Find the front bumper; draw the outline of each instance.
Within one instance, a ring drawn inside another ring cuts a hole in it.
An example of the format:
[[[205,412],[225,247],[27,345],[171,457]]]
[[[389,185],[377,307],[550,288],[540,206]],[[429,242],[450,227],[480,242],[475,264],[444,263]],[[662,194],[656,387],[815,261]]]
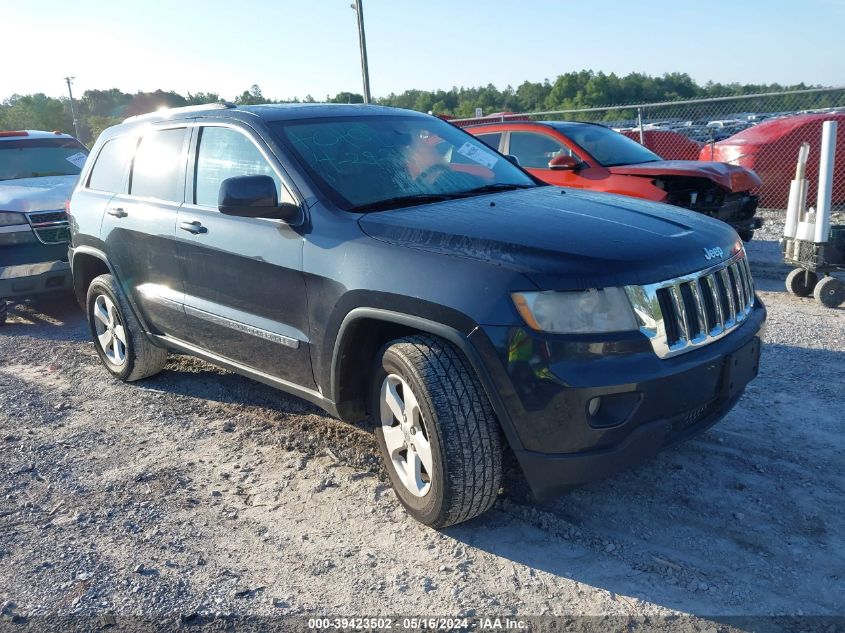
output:
[[[601,342],[574,342],[560,337],[542,336],[517,328],[483,328],[499,364],[491,373],[497,388],[500,407],[496,407],[513,449],[528,482],[537,497],[550,496],[569,487],[612,475],[653,455],[667,445],[682,440],[713,425],[729,411],[758,371],[761,330],[765,321],[765,309],[758,297],[745,322],[730,334],[706,346],[672,358],[659,359],[640,335],[619,335],[616,340]],[[599,410],[591,413],[590,402],[600,397]]]
[[[8,298],[31,295],[72,288],[70,267],[67,261],[49,261],[12,265],[0,267],[0,298]]]

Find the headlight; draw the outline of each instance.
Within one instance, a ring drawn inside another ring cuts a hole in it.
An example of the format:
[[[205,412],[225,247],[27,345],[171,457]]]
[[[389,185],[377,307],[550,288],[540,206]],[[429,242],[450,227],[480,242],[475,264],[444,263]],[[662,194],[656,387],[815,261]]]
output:
[[[12,212],[0,211],[0,226],[9,226],[14,225],[27,224],[26,217],[20,213]]]
[[[517,309],[529,327],[535,330],[553,333],[600,333],[630,331],[635,331],[639,328],[631,306],[623,289],[613,287],[599,290],[591,289],[583,291],[565,292],[546,291],[513,293],[512,297]]]

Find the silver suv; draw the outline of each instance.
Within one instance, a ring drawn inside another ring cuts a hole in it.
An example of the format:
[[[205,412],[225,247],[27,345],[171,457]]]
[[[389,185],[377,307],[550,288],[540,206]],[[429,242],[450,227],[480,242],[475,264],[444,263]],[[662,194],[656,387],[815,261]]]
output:
[[[66,206],[89,151],[74,137],[58,132],[23,130],[19,131],[0,131],[0,326],[6,322],[6,299],[72,287],[67,259],[67,246],[69,234]]]

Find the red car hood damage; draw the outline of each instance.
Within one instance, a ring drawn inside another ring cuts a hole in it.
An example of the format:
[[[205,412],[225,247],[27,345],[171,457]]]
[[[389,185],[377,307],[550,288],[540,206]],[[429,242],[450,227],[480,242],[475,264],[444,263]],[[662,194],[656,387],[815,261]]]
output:
[[[716,162],[674,160],[676,161],[657,161],[637,164],[613,166],[607,169],[614,174],[657,178],[663,176],[677,176],[705,178],[732,192],[747,191],[761,185],[762,181],[753,171],[740,166]]]

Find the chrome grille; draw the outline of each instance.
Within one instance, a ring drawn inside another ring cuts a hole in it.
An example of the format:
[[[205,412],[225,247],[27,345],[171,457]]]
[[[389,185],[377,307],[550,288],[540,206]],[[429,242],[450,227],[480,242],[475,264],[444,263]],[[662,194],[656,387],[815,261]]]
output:
[[[754,304],[754,285],[744,249],[728,260],[705,270],[678,278],[644,286],[628,286],[626,290],[640,324],[640,329],[649,339],[656,354],[662,358],[668,358],[708,344],[722,337],[737,327],[750,313]]]
[[[26,214],[29,222],[37,238],[44,244],[56,244],[69,242],[70,238],[68,218],[66,213],[62,210],[35,212]]]

